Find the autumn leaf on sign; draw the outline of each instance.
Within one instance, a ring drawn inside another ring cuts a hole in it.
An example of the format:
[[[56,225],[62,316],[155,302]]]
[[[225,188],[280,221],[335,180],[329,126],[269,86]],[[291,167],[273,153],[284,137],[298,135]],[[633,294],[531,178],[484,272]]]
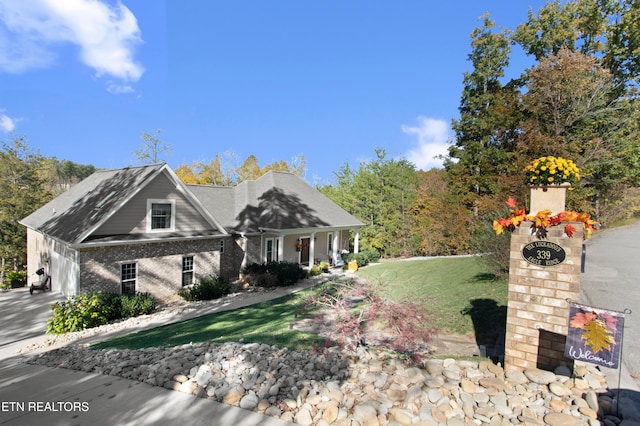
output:
[[[611,350],[611,344],[615,344],[615,340],[611,330],[603,320],[595,319],[587,324],[584,328],[585,330],[580,337],[593,349],[594,353],[597,353],[603,350]]]
[[[587,325],[591,322],[596,319],[597,315],[593,312],[577,312],[571,319],[570,323],[570,327],[576,328],[585,329]]]
[[[516,208],[517,206],[515,199],[510,196],[509,197],[506,203],[508,207],[512,208]]]

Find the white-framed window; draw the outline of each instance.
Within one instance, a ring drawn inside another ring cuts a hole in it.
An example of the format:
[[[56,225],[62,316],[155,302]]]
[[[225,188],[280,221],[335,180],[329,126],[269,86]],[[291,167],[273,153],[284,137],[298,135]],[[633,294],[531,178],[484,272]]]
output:
[[[182,260],[182,287],[190,285],[194,283],[194,256],[184,256]]]
[[[328,232],[327,235],[327,253],[328,255],[332,255],[333,253],[333,240],[334,236],[333,232]]]
[[[147,232],[163,232],[175,230],[175,200],[165,199],[149,199],[147,202]]]
[[[267,238],[265,241],[265,262],[268,263],[273,261],[276,260],[277,255],[276,246],[274,238]]]
[[[121,294],[135,295],[136,291],[137,271],[137,265],[134,261],[133,263],[126,263],[121,265]]]
[[[220,240],[220,249],[219,247],[220,253],[224,253],[224,240]]]

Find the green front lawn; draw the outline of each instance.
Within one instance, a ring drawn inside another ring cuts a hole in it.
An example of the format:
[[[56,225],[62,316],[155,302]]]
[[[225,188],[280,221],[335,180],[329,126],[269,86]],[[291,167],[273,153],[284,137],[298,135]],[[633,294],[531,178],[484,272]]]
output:
[[[404,298],[425,304],[435,315],[436,326],[444,333],[450,334],[487,336],[496,334],[497,327],[504,327],[506,312],[508,285],[505,279],[498,279],[488,273],[487,269],[478,257],[445,258],[389,262],[368,266],[359,270],[358,274],[368,279],[372,284],[377,286],[384,295],[395,301],[400,301]]]
[[[504,327],[507,298],[507,284],[505,280],[495,280],[476,257],[388,262],[359,269],[358,274],[366,278],[386,296],[397,301],[407,298],[415,302],[421,301],[434,313],[435,325],[444,333],[450,334],[473,335],[491,340],[500,327]],[[239,341],[271,344],[294,349],[306,349],[315,344],[321,344],[323,340],[314,334],[297,332],[289,327],[295,320],[296,310],[313,288],[296,294],[236,310],[212,314],[153,329],[124,336],[96,344],[94,348],[136,348],[180,345],[192,342],[212,341],[216,342]]]
[[[284,347],[300,349],[308,349],[315,343],[322,343],[323,339],[313,334],[299,332],[289,328],[295,319],[296,308],[301,304],[302,294],[295,294],[239,309],[207,315],[148,330],[126,335],[93,345],[92,348],[124,348],[135,349],[149,347],[175,346],[184,344],[208,341],[217,342],[241,341],[263,343]],[[311,291],[307,289],[304,293]]]

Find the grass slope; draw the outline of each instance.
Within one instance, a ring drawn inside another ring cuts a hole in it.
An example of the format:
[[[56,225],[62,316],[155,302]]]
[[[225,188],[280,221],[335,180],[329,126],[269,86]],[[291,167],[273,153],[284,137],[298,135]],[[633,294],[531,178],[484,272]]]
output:
[[[92,348],[121,348],[136,349],[150,347],[161,347],[208,341],[219,342],[240,341],[262,343],[297,349],[307,349],[315,343],[322,343],[323,339],[314,334],[298,332],[289,328],[295,319],[295,312],[297,307],[301,302],[301,294],[295,294],[239,309],[207,315],[148,330],[126,335],[93,345]]]
[[[383,294],[393,300],[398,301],[405,299],[423,303],[434,313],[437,327],[444,333],[466,335],[478,335],[482,337],[496,334],[497,327],[504,327],[507,301],[508,287],[506,280],[497,279],[486,271],[487,269],[478,257],[446,258],[413,260],[383,263],[369,266],[358,271],[358,274],[366,278],[373,284],[378,286]]]

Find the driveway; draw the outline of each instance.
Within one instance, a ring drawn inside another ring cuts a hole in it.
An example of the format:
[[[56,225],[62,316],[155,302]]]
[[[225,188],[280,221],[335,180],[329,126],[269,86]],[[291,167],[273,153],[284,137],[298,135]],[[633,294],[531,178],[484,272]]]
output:
[[[628,226],[607,230],[586,241],[586,255],[585,272],[582,276],[582,294],[585,303],[597,307],[619,311],[631,310],[631,313],[626,315],[623,339],[622,358],[630,372],[635,378],[640,378],[640,221]]]
[[[50,305],[57,301],[66,300],[59,292],[43,292],[37,291],[31,296],[28,288],[24,287],[7,291],[0,292],[0,319],[2,322],[2,332],[0,335],[0,349],[8,346],[18,341],[40,336],[44,334],[46,330],[47,319],[52,316]]]
[[[602,367],[603,371],[607,377],[607,382],[611,389],[620,388],[620,408],[625,419],[631,420],[628,424],[640,424],[640,220],[632,225],[603,231],[586,241],[586,255],[585,270],[581,278],[582,289],[581,294],[583,303],[596,307],[619,311],[626,311],[624,327],[621,361],[619,369],[614,370]]]

